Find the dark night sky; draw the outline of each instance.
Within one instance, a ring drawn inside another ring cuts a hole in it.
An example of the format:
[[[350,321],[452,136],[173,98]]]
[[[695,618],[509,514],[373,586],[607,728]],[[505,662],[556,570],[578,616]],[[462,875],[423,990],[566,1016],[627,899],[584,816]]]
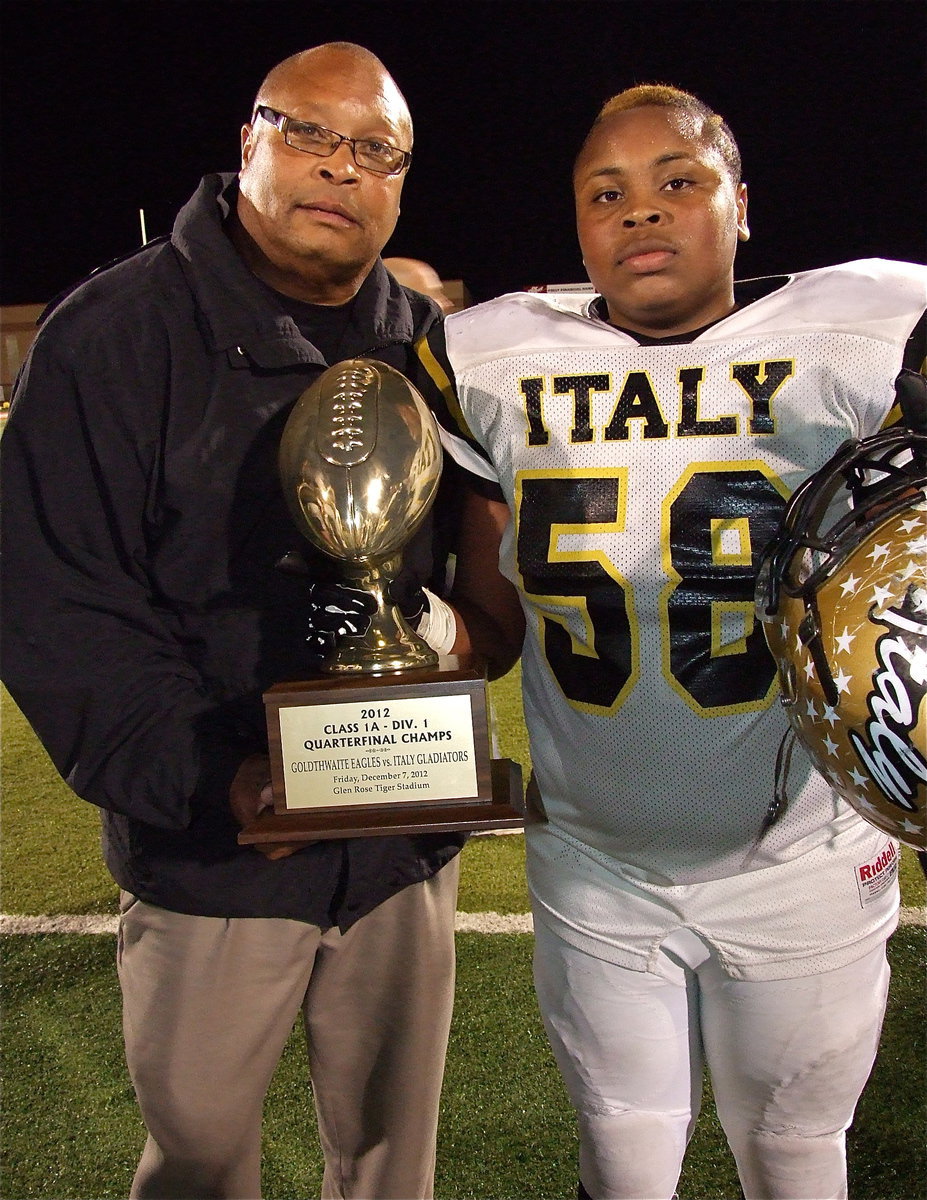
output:
[[[415,161],[404,192],[402,218],[386,253],[425,257],[447,278],[464,278],[476,300],[534,283],[583,279],[572,219],[568,166],[601,102],[632,82],[665,80],[697,92],[730,121],[744,154],[753,239],[741,253],[737,273],[743,277],[874,255],[923,261],[925,156],[925,4],[916,0],[678,0],[458,0],[454,2],[281,0],[2,0],[3,226],[0,302],[41,303],[99,264],[129,251],[140,241],[138,209],[144,207],[149,237],[168,232],[175,212],[207,171],[237,168],[240,128],[262,76],[276,61],[304,47],[336,38],[361,42],[382,57],[410,101],[416,128]]]

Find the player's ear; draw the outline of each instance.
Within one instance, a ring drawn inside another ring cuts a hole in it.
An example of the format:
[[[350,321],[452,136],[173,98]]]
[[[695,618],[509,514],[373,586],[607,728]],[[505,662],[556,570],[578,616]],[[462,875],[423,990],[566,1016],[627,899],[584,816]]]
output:
[[[737,217],[737,232],[738,240],[744,242],[749,239],[750,233],[747,221],[747,185],[743,182],[738,185],[736,197]]]

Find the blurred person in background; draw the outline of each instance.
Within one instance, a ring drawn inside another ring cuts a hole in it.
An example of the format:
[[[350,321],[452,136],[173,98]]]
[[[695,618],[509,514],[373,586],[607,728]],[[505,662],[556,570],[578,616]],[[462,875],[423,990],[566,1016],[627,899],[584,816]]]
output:
[[[391,274],[404,286],[427,296],[434,300],[445,315],[457,310],[454,302],[447,294],[443,282],[435,269],[429,264],[421,260],[402,257],[388,257],[383,259],[383,263]]]

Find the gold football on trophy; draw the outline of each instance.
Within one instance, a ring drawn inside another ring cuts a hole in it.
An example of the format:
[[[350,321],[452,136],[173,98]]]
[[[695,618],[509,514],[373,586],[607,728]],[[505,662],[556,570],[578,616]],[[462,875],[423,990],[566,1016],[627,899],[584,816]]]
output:
[[[350,359],[327,369],[299,398],[284,428],[279,455],[280,474],[289,506],[300,529],[319,550],[343,563],[345,582],[374,596],[377,607],[367,634],[345,640],[322,668],[331,672],[381,672],[436,664],[437,655],[411,630],[389,598],[389,585],[401,569],[402,549],[421,525],[434,499],[441,475],[442,451],[436,423],[421,396],[407,378],[389,365],[370,359]]]

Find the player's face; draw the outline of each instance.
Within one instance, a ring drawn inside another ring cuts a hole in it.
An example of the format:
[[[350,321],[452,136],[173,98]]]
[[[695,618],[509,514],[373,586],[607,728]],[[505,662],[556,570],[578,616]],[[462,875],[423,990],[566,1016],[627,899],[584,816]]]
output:
[[[746,238],[746,185],[735,185],[718,151],[696,136],[696,128],[682,109],[650,106],[608,116],[591,135],[576,165],[574,184],[579,241],[590,280],[606,301],[610,323],[654,336],[668,336],[699,328],[733,310],[733,263],[738,237]]]
[[[260,117],[242,129],[242,161],[238,216],[247,233],[270,264],[264,276],[283,292],[312,299],[314,283],[321,285],[319,300],[330,303],[349,298],[364,279],[396,225],[404,174],[385,176],[357,167],[349,145],[343,142],[331,157],[322,157],[287,146],[282,132]],[[411,127],[405,103],[389,76],[376,68],[333,51],[302,72],[291,75],[264,99],[269,106],[303,121],[312,122],[353,138],[384,140],[402,149],[411,148]]]

